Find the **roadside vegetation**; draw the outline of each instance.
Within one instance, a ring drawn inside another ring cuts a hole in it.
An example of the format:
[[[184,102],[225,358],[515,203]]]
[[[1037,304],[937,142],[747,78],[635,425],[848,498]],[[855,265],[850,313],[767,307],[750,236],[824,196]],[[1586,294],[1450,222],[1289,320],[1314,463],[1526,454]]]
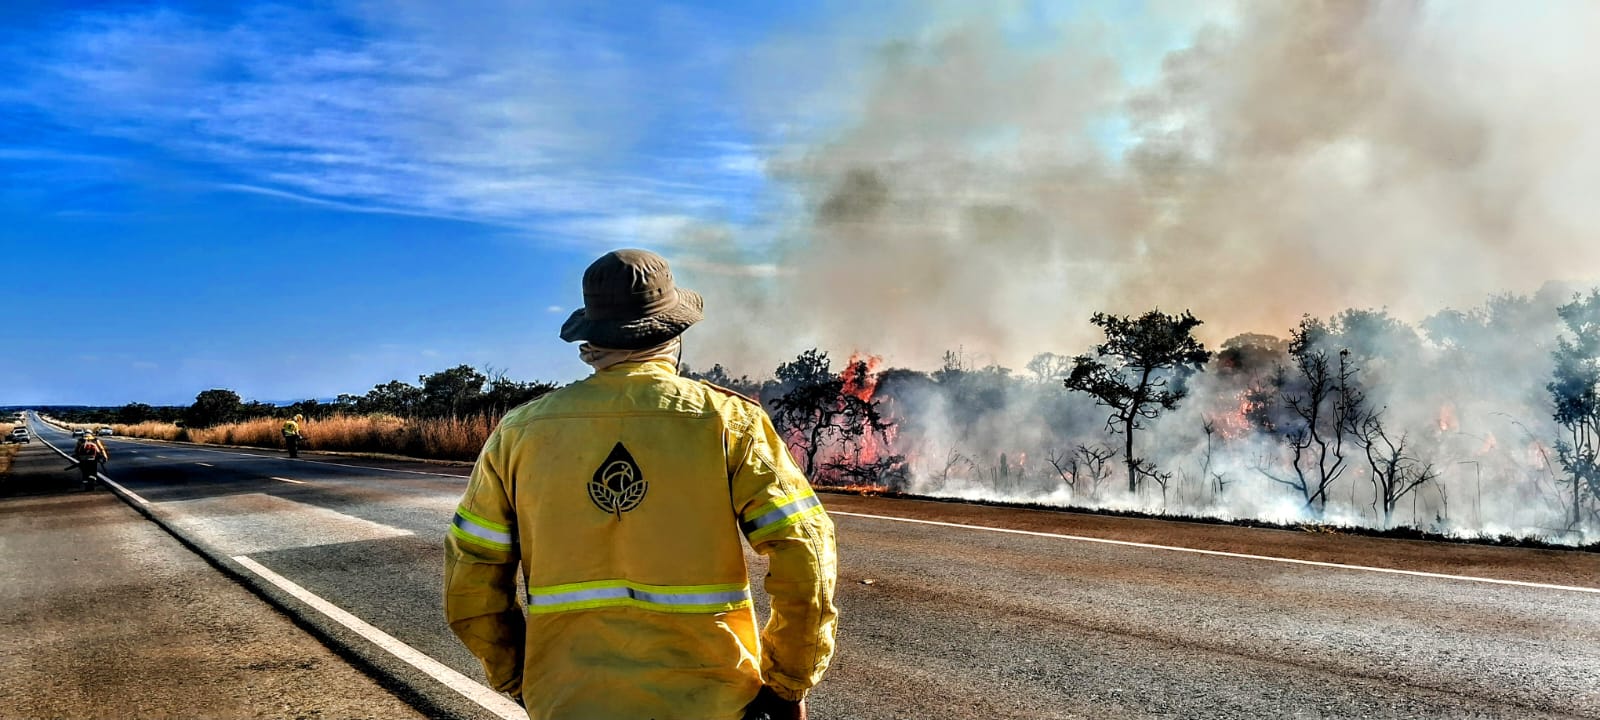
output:
[[[307,439],[302,449],[401,455],[435,459],[473,460],[498,421],[497,417],[482,415],[460,418],[406,418],[387,414],[359,415],[334,414],[320,419],[307,419],[301,423],[301,431]],[[185,428],[173,423],[148,422],[131,425],[113,424],[112,429],[120,436],[221,445],[275,448],[284,447],[281,429],[287,414],[271,418],[259,418],[201,428]]]
[[[555,389],[552,383],[513,381],[491,368],[483,371],[464,365],[420,377],[415,385],[397,380],[378,385],[364,395],[340,395],[333,403],[308,400],[284,406],[244,400],[231,389],[211,389],[199,393],[191,406],[158,407],[137,403],[115,408],[41,408],[42,413],[69,429],[94,430],[108,426],[119,436],[208,444],[272,448],[283,448],[282,423],[297,414],[305,417],[300,426],[306,441],[302,449],[400,455],[432,459],[473,460],[502,416],[512,408]]]
[[[879,358],[857,353],[841,364],[820,348],[807,349],[766,376],[736,376],[722,366],[679,369],[682,375],[722,386],[762,403],[802,469],[818,487],[995,502],[1322,527],[1355,527],[1479,538],[1543,538],[1560,545],[1589,545],[1600,537],[1600,293],[1552,287],[1530,296],[1502,295],[1467,310],[1445,309],[1415,325],[1379,309],[1348,309],[1325,318],[1305,316],[1284,335],[1241,334],[1208,348],[1196,331],[1204,323],[1186,311],[1090,315],[1104,339],[1078,354],[1041,352],[1018,372],[952,348],[935,371],[883,366]],[[279,449],[283,420],[302,413],[306,448],[470,461],[506,411],[555,389],[551,383],[511,381],[501,373],[462,366],[323,402],[310,400],[283,406],[243,400],[230,389],[206,389],[188,407],[75,408],[51,413],[82,428],[108,422],[121,435]]]
[[[21,445],[16,443],[5,443],[0,445],[0,478],[4,478],[9,472],[15,455],[20,451]],[[9,434],[15,427],[22,427],[21,423],[6,422],[8,423],[0,423],[0,427],[5,434]]]

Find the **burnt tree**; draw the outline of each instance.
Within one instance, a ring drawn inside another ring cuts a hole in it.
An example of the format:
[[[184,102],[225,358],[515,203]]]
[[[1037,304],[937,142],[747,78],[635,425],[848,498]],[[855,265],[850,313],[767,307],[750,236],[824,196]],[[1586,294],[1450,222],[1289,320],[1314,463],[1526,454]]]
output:
[[[1095,398],[1098,404],[1111,410],[1106,423],[1108,432],[1122,434],[1129,492],[1136,495],[1141,479],[1153,479],[1164,486],[1166,478],[1156,471],[1152,463],[1134,454],[1134,433],[1163,412],[1174,409],[1187,394],[1183,381],[1192,373],[1201,370],[1212,354],[1191,334],[1202,322],[1186,311],[1181,315],[1170,315],[1153,310],[1136,318],[1096,312],[1090,321],[1104,331],[1105,341],[1095,346],[1095,356],[1081,355],[1074,358],[1071,370],[1064,383],[1067,389],[1086,393]]]
[[[1216,495],[1220,497],[1225,495],[1228,484],[1225,473],[1212,471],[1214,464],[1214,443],[1217,432],[1215,422],[1207,418],[1202,424],[1202,429],[1205,436],[1205,450],[1202,459],[1200,476],[1202,481],[1210,488],[1214,482]]]
[[[1098,499],[1101,483],[1112,474],[1108,464],[1115,455],[1115,450],[1105,446],[1096,446],[1078,445],[1069,453],[1064,454],[1053,450],[1046,458],[1075,497],[1079,490],[1079,482],[1087,482],[1088,487],[1087,494],[1091,501]]]
[[[776,428],[800,454],[806,474],[815,481],[817,469],[826,469],[839,478],[855,477],[856,473],[838,460],[819,466],[818,456],[829,442],[858,446],[871,434],[883,439],[893,425],[879,413],[878,401],[865,399],[853,394],[842,376],[833,372],[826,352],[812,349],[804,352],[793,361],[780,365],[775,376],[785,391],[772,402],[772,419]],[[902,465],[903,458],[888,458]]]
[[[1390,527],[1395,506],[1404,496],[1437,479],[1438,473],[1432,464],[1421,461],[1408,446],[1409,436],[1403,432],[1397,439],[1391,438],[1383,424],[1380,412],[1372,412],[1362,420],[1359,427],[1359,440],[1364,449],[1371,472],[1370,480],[1374,490],[1374,511],[1380,511],[1384,528]]]
[[[1349,454],[1360,428],[1365,397],[1357,381],[1358,369],[1348,349],[1340,349],[1332,358],[1327,347],[1330,336],[1327,326],[1320,321],[1307,317],[1292,333],[1289,353],[1293,371],[1280,367],[1272,380],[1272,387],[1287,414],[1287,419],[1266,423],[1290,452],[1293,478],[1263,466],[1256,469],[1271,480],[1300,491],[1307,509],[1319,515],[1325,510],[1329,489],[1348,468]]]
[[[1574,528],[1581,524],[1585,494],[1591,499],[1600,498],[1600,425],[1600,288],[1585,297],[1579,296],[1557,310],[1572,336],[1559,338],[1554,355],[1555,367],[1552,380],[1547,386],[1553,405],[1553,418],[1564,434],[1556,443],[1558,460],[1570,483],[1571,510],[1570,523]]]

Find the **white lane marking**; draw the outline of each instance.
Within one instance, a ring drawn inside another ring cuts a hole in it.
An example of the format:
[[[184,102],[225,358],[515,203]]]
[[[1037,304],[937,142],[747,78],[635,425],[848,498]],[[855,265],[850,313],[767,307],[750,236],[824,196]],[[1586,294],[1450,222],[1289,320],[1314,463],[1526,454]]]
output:
[[[439,473],[392,468],[385,468],[307,459],[303,458],[289,458],[285,456],[267,455],[220,450],[199,447],[183,448],[183,449],[201,452],[206,452],[262,459],[271,459],[309,463],[375,471],[411,474],[440,477],[467,479],[470,475]],[[159,442],[140,438],[136,441],[142,442]],[[156,455],[165,459],[165,456]]]
[[[289,483],[298,484],[306,484],[306,481],[274,476],[271,476],[271,479],[277,480]]]
[[[440,473],[389,468],[382,468],[313,460],[301,459],[297,461],[325,465],[329,465],[341,467],[372,470],[382,472],[394,472],[420,475],[466,479],[471,475],[464,475]]]
[[[267,491],[182,500],[171,500],[161,503],[170,523],[192,537],[203,539],[223,553],[253,555],[263,552],[411,536],[416,534],[411,530],[382,523]]]
[[[1087,542],[1225,557],[1350,570],[1495,584],[1596,594],[1600,594],[1600,588],[1569,586],[1490,578],[1436,573],[1258,555],[1172,546],[1053,533],[887,516],[829,510],[827,514],[919,524]]]
[[[202,462],[198,462],[194,463],[205,467],[215,467],[214,465]]]
[[[148,507],[151,503],[137,494],[123,486],[115,482],[102,473],[97,473],[98,479],[140,504]],[[72,456],[41,437],[41,441],[64,458],[71,460]]]
[[[259,576],[357,634],[505,720],[526,720],[527,712],[514,702],[482,684],[448,667],[295,583],[268,569],[246,556],[238,555],[231,558]]]

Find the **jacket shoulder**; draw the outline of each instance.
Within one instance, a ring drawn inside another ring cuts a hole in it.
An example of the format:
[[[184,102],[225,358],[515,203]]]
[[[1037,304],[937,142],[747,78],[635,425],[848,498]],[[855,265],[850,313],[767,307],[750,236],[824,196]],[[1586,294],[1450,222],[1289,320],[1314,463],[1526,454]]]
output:
[[[704,380],[698,380],[699,383],[717,393],[734,399],[739,400],[759,408],[761,407],[760,401],[738,392],[709,382]]]
[[[542,414],[552,412],[552,406],[558,407],[564,397],[570,396],[575,386],[581,383],[573,383],[555,389],[512,408],[502,418],[500,423],[502,426],[519,424],[525,421],[533,419]]]

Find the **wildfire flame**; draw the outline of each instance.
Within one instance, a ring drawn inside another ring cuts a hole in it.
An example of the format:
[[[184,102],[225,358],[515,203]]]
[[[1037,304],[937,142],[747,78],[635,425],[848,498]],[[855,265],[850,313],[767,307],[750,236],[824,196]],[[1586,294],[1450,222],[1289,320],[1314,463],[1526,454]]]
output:
[[[1487,433],[1484,438],[1484,442],[1476,454],[1481,456],[1486,455],[1493,451],[1498,445],[1498,441],[1492,433]]]
[[[882,364],[882,357],[853,353],[841,375],[844,385],[844,392],[864,402],[871,402],[875,396]]]
[[[1246,392],[1240,392],[1237,396],[1236,406],[1231,411],[1218,414],[1210,418],[1217,433],[1225,440],[1230,440],[1246,436],[1250,433],[1252,428],[1249,416],[1256,409],[1255,404],[1250,401]]]
[[[1438,428],[1441,433],[1445,432],[1456,431],[1459,427],[1459,422],[1456,415],[1455,407],[1453,403],[1445,402],[1440,408],[1438,418]]]

